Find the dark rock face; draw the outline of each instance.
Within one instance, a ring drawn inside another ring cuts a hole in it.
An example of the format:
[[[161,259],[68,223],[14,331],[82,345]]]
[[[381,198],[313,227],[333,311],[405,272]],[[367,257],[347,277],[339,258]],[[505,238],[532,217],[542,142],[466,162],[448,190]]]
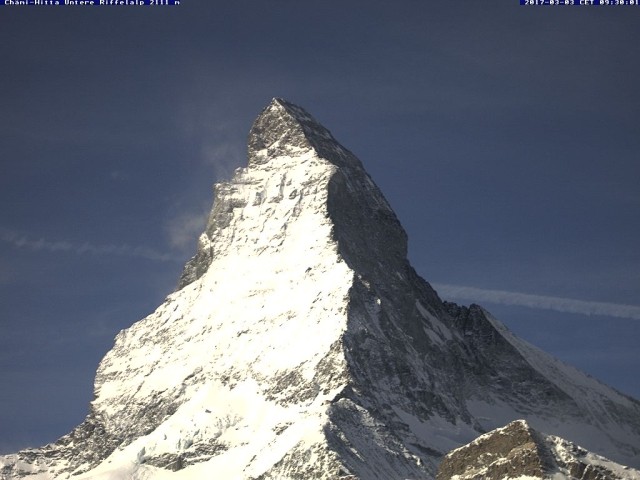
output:
[[[532,391],[536,391],[537,401],[547,401],[554,404],[556,409],[562,408],[568,415],[580,409],[574,399],[542,374],[534,369],[509,341],[497,330],[492,326],[483,309],[477,305],[466,307],[444,301],[445,309],[453,319],[453,327],[464,336],[464,352],[461,357],[466,360],[466,367],[472,371],[476,380],[484,386],[501,395],[507,396],[518,402],[525,412],[531,402]],[[510,372],[507,377],[504,372]]]

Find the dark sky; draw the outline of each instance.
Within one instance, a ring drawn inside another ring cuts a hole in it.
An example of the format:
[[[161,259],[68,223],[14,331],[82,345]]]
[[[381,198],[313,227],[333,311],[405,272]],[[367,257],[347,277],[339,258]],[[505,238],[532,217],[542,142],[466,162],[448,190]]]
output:
[[[0,443],[0,453],[55,440],[82,420],[88,409],[96,366],[113,342],[116,333],[154,310],[175,286],[184,261],[192,254],[212,199],[211,186],[245,163],[246,135],[254,118],[275,95],[305,107],[362,160],[408,230],[413,266],[447,298],[483,304],[520,336],[628,394],[640,397],[640,187],[640,56],[640,7],[524,7],[517,0],[437,2],[412,1],[325,1],[273,0],[228,2],[185,0],[177,7],[0,7]]]

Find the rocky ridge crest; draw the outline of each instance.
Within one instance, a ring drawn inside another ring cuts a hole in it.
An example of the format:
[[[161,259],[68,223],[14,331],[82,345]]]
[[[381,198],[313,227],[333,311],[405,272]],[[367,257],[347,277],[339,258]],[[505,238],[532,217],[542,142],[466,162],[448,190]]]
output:
[[[640,480],[640,471],[623,466],[588,451],[559,437],[546,435],[531,428],[525,420],[517,420],[502,428],[497,429],[483,435],[474,441],[447,454],[440,464],[436,480],[497,480],[525,478],[548,480]]]

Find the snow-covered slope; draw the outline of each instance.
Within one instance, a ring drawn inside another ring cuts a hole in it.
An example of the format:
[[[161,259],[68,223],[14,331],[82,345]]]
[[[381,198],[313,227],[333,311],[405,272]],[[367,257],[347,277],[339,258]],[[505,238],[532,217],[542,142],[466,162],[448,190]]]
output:
[[[505,479],[558,480],[640,480],[640,471],[623,466],[588,451],[562,438],[541,433],[531,428],[525,420],[517,420],[503,427],[483,435],[466,445],[454,450],[445,456],[439,467],[437,480],[501,480]]]
[[[521,341],[478,306],[462,307],[440,301],[435,291],[408,265],[405,233],[383,195],[364,170],[360,161],[304,110],[281,99],[274,99],[257,118],[249,135],[248,166],[238,170],[229,182],[216,185],[212,211],[194,257],[186,266],[177,289],[154,313],[120,333],[98,368],[90,416],[78,427],[54,444],[0,458],[0,478],[172,478],[268,479],[307,478],[413,479],[434,477],[440,456],[484,432],[518,418],[527,418],[534,426],[569,439],[623,463],[640,466],[640,403],[620,394]]]

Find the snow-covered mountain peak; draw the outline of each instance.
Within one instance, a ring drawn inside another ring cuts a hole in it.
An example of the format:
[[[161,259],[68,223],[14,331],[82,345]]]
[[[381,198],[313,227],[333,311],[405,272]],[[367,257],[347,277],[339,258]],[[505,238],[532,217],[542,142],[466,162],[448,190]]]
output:
[[[395,259],[406,263],[407,242],[405,233],[387,201],[354,155],[336,141],[329,131],[302,108],[277,97],[261,113],[254,122],[248,137],[248,166],[237,170],[232,180],[215,184],[213,206],[204,232],[199,239],[196,255],[186,266],[180,279],[178,290],[201,277],[206,272],[214,257],[231,248],[238,248],[238,242],[245,239],[242,247],[261,244],[268,252],[282,243],[279,235],[291,226],[298,217],[310,219],[312,213],[321,213],[320,222],[331,222],[332,236],[340,244],[347,261],[376,252],[379,261],[389,258],[389,251]],[[310,223],[305,226],[308,233],[320,226]],[[267,235],[271,230],[278,238]]]
[[[438,461],[446,452],[516,418],[526,418],[535,428],[561,435],[620,462],[640,466],[640,405],[518,339],[480,306],[468,308],[442,302],[431,286],[416,273],[407,260],[407,235],[384,196],[356,158],[302,108],[275,98],[256,119],[249,135],[248,167],[238,169],[231,180],[214,185],[214,204],[194,255],[185,267],[178,288],[151,314],[120,333],[98,368],[91,411],[83,423],[52,445],[0,458],[0,478],[154,479],[179,480],[197,478],[246,479],[433,479]]]

